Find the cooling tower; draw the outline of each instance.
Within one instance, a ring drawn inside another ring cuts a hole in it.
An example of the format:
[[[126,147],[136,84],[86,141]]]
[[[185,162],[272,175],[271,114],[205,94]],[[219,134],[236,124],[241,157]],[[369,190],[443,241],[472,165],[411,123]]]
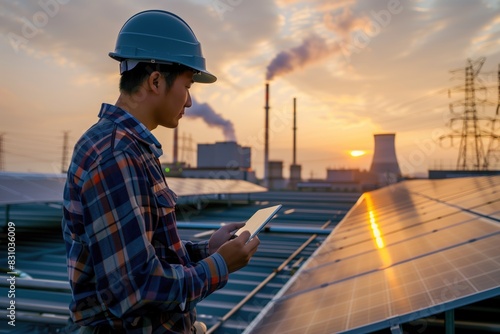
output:
[[[375,146],[373,158],[370,170],[371,173],[382,174],[394,174],[400,177],[401,173],[397,159],[395,149],[395,134],[375,134],[374,137]]]

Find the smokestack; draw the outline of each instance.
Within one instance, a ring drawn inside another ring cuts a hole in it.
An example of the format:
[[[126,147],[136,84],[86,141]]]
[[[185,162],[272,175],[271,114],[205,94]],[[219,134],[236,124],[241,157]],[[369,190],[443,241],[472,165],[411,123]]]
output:
[[[296,131],[297,130],[296,123],[296,99],[294,96],[293,101],[293,165],[296,165]]]
[[[375,134],[374,136],[375,146],[373,160],[370,168],[370,172],[378,174],[385,174],[383,175],[392,174],[398,176],[402,175],[400,169],[397,159],[395,149],[395,134]]]
[[[178,128],[177,126],[174,130],[173,147],[173,162],[174,164],[178,162]]]
[[[268,175],[269,169],[268,171],[269,165],[269,108],[270,110],[269,103],[269,83],[266,83],[265,88],[265,137],[264,160],[264,182],[266,187],[269,183],[269,173]]]

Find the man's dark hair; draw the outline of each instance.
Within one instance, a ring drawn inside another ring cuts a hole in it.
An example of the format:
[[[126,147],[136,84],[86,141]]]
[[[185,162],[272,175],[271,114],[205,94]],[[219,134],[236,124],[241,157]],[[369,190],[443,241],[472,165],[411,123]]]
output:
[[[177,77],[187,71],[193,71],[190,68],[179,64],[161,64],[139,63],[132,69],[121,74],[119,88],[122,93],[132,94],[138,91],[144,80],[146,80],[151,73],[155,71],[161,72],[165,78],[167,85],[167,90],[170,89]]]

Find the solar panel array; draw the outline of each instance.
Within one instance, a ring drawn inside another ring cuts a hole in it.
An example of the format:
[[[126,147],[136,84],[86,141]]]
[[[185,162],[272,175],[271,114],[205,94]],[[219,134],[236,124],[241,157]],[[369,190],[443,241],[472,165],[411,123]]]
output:
[[[267,188],[255,184],[244,180],[222,179],[205,179],[183,178],[165,178],[170,188],[174,190],[178,196],[196,196],[230,194],[243,194],[267,191]]]
[[[61,202],[66,176],[62,174],[42,174],[20,173],[0,173],[0,205],[43,202]],[[268,191],[267,189],[258,185],[242,180],[218,179],[200,179],[178,178],[166,178],[170,188],[174,189],[178,196],[195,196],[227,194],[237,194]]]
[[[500,295],[500,177],[479,177],[458,179],[407,181],[369,193],[365,193],[323,244],[284,288],[260,314],[245,333],[364,333],[408,322],[495,296]]]
[[[62,201],[63,190],[65,179],[62,174],[38,174],[20,173],[0,172],[0,205],[16,204],[40,202],[58,202]]]

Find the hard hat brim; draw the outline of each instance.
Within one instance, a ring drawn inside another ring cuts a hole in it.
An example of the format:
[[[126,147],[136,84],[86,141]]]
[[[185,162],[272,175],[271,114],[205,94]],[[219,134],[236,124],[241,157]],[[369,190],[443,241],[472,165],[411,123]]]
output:
[[[199,83],[204,83],[208,84],[213,83],[217,80],[217,77],[207,71],[201,71],[194,74],[193,78],[194,82]]]
[[[192,69],[196,72],[193,77],[194,82],[201,83],[213,83],[217,80],[216,76],[204,69],[198,68],[191,66],[186,66],[185,64],[181,64]],[[127,60],[132,60],[138,62],[148,63],[167,64],[173,64],[173,62],[161,61],[149,59],[131,58],[126,59],[122,57],[118,54],[114,52],[109,52],[109,56],[114,59],[120,61],[120,64]],[[120,73],[122,73],[124,69],[120,68]]]

